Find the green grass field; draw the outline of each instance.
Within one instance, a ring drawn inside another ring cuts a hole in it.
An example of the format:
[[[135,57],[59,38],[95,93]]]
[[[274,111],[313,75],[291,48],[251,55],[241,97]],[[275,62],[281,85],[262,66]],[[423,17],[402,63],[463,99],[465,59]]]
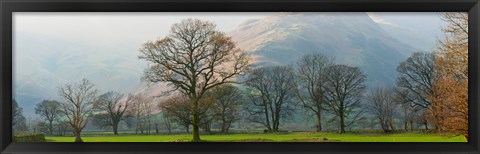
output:
[[[322,132],[323,133],[299,132],[294,133],[276,134],[251,133],[243,134],[229,134],[207,135],[201,135],[201,140],[208,142],[466,142],[465,138],[461,136],[452,136],[415,132],[391,134],[367,133],[350,133],[342,134]],[[122,135],[116,136],[112,135],[96,136],[88,136],[82,137],[84,142],[186,142],[192,139],[191,134],[174,134],[172,135]],[[59,137],[47,136],[46,138],[48,142],[74,142],[74,137]]]

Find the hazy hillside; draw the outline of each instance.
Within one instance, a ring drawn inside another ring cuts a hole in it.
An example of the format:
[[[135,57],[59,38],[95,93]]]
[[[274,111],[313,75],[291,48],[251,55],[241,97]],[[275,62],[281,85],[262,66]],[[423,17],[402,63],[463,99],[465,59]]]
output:
[[[257,65],[291,64],[307,53],[318,52],[334,57],[338,63],[351,65],[360,67],[368,77],[368,84],[380,84],[393,85],[396,77],[396,69],[397,65],[413,52],[414,48],[396,39],[386,32],[365,13],[283,13],[260,20],[250,20],[243,23],[235,30],[229,33],[241,48],[255,55]]]
[[[140,82],[140,78],[146,65],[137,58],[137,49],[133,49],[123,48],[122,44],[118,45],[107,44],[103,46],[98,46],[76,42],[60,38],[44,36],[24,34],[18,34],[15,39],[23,44],[16,46],[14,55],[23,58],[15,58],[14,65],[14,79],[13,83],[14,97],[24,109],[24,113],[27,117],[31,116],[35,116],[33,110],[36,104],[45,99],[58,99],[58,87],[63,84],[76,82],[84,78],[91,80],[95,84],[97,88],[103,92],[110,90],[115,90],[121,92],[129,92],[138,86]],[[37,44],[34,46],[29,44]]]

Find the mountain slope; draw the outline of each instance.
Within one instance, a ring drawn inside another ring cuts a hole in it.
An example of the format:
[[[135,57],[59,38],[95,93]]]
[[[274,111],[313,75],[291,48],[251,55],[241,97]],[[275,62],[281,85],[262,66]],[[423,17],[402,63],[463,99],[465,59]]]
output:
[[[372,85],[378,84],[391,85],[395,83],[397,65],[412,53],[415,50],[411,47],[394,38],[386,32],[365,13],[278,13],[280,14],[259,20],[249,20],[238,26],[237,29],[229,33],[236,42],[239,47],[254,55],[256,64],[261,66],[278,64],[283,65],[292,64],[305,54],[315,52],[319,52],[328,56],[334,57],[337,63],[350,65],[360,67],[367,76],[367,84]]]

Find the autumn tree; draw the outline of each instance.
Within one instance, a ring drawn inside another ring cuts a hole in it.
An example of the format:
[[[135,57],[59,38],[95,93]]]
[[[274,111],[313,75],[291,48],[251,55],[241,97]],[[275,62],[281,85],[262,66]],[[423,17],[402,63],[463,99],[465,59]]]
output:
[[[35,114],[41,115],[39,116],[43,118],[48,122],[48,128],[50,136],[51,135],[53,135],[53,122],[61,117],[61,105],[58,101],[52,100],[43,100],[41,103],[37,104],[35,110]]]
[[[94,88],[94,84],[86,79],[82,79],[80,82],[71,84],[65,84],[59,88],[59,93],[62,98],[64,98],[65,102],[61,104],[61,109],[68,121],[74,132],[75,138],[75,142],[84,142],[81,138],[81,132],[85,127],[91,116],[94,109],[98,107],[96,103],[97,99],[98,90]]]
[[[430,117],[429,118],[434,124],[437,131],[444,132],[449,132],[465,136],[468,140],[468,14],[461,12],[450,12],[442,14],[442,19],[449,24],[443,28],[445,35],[444,39],[439,41],[439,49],[433,53],[436,55],[436,65],[435,70],[438,75],[433,85],[433,95],[431,95],[432,104],[428,109]]]
[[[436,81],[434,87],[435,97],[432,97],[432,104],[429,108],[430,116],[431,121],[433,122],[435,126],[437,131],[442,132],[449,132],[465,136],[468,140],[468,82],[457,82],[454,80],[447,80],[441,79]]]
[[[294,70],[289,66],[271,66],[269,67],[264,67],[256,69],[250,72],[246,80],[246,84],[249,89],[249,96],[251,103],[247,109],[252,116],[251,119],[254,122],[263,124],[269,132],[278,132],[281,120],[290,116],[295,108],[296,98],[296,88]]]
[[[380,86],[373,89],[367,97],[368,105],[370,109],[370,111],[378,120],[382,129],[385,133],[391,132],[395,130],[394,116],[397,108],[397,104],[395,100],[395,90],[387,87]]]
[[[463,12],[450,12],[442,14],[442,19],[449,24],[443,28],[445,35],[444,39],[438,41],[440,45],[438,50],[433,53],[437,56],[436,62],[437,60],[438,65],[437,69],[439,74],[448,76],[455,77],[457,81],[462,80],[468,80],[468,18],[468,14]]]
[[[174,121],[185,128],[186,132],[189,133],[189,128],[192,122],[192,117],[191,106],[188,101],[188,98],[180,96],[174,96],[172,97],[167,99],[159,104],[159,107],[162,113],[166,119]]]
[[[169,35],[156,41],[147,41],[140,50],[140,58],[150,63],[150,67],[146,69],[144,78],[148,81],[153,82],[168,82],[173,88],[188,96],[192,109],[193,142],[200,142],[199,125],[199,102],[207,91],[213,88],[226,83],[235,83],[233,79],[244,72],[248,67],[248,58],[247,54],[238,49],[233,41],[224,33],[216,30],[216,25],[212,22],[195,19],[187,19],[172,25]]]
[[[311,112],[315,115],[316,119],[316,131],[318,132],[322,130],[322,123],[321,125],[322,117],[322,111],[326,109],[324,109],[325,97],[325,92],[326,72],[327,68],[333,65],[333,60],[321,54],[316,53],[314,54],[307,54],[297,62],[297,68],[296,72],[298,83],[301,88],[298,92],[299,97],[304,107],[307,111]]]
[[[106,124],[112,128],[115,135],[118,135],[118,125],[123,118],[132,100],[127,100],[123,102],[120,100],[123,98],[123,94],[116,92],[111,91],[103,94],[99,96],[98,102],[99,106],[99,110],[106,113],[107,115],[105,118]]]
[[[339,121],[339,133],[345,133],[345,128],[353,124],[357,119],[361,113],[360,110],[360,102],[365,91],[365,83],[366,77],[358,67],[354,67],[343,65],[334,65],[328,68],[326,79],[327,79],[325,91],[328,100],[326,104],[329,110],[337,116]]]
[[[175,95],[165,100],[158,105],[162,113],[167,117],[172,120],[185,127],[188,134],[189,130],[189,126],[192,125],[192,106],[188,97],[182,94],[178,94],[180,95]],[[199,117],[199,121],[198,125],[205,127],[205,125],[209,124],[213,118],[211,108],[215,102],[209,97],[205,97],[198,102],[200,106],[198,113]]]

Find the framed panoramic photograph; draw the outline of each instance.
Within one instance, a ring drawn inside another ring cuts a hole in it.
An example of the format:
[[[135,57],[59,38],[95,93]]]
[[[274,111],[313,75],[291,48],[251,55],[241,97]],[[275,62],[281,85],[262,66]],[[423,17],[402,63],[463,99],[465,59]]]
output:
[[[428,0],[412,1],[390,0],[345,0],[337,1],[305,0],[212,1],[112,0],[72,1],[32,0],[18,1],[5,0],[0,2],[1,14],[1,52],[0,117],[1,153],[226,153],[364,153],[368,152],[397,153],[479,153],[479,119],[478,90],[480,6],[479,0]]]

